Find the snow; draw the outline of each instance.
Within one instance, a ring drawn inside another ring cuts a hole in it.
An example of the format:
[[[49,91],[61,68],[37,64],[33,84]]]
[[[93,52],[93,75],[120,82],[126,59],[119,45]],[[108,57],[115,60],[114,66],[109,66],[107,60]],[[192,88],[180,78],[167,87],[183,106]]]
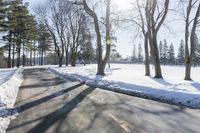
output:
[[[5,132],[10,122],[10,120],[15,118],[16,113],[13,109],[12,109],[15,103],[15,102],[17,95],[19,87],[22,81],[22,74],[21,74],[23,70],[21,68],[19,69],[0,69],[0,132],[3,133]],[[15,115],[13,115],[14,113]]]
[[[103,77],[96,74],[97,65],[93,64],[91,65],[82,66],[74,67],[64,67],[60,68],[56,67],[50,67],[49,70],[54,73],[60,75],[64,78],[73,80],[77,80],[81,82],[85,82],[88,85],[110,90],[131,95],[145,98],[163,102],[173,104],[190,107],[191,108],[200,109],[200,67],[192,68],[192,74],[193,81],[186,81],[183,79],[185,70],[184,66],[162,66],[163,75],[164,79],[155,79],[151,77],[144,76],[144,65],[124,64],[111,64],[111,68],[106,68],[105,72],[106,76]],[[154,75],[154,68],[155,67],[151,66],[152,75]]]

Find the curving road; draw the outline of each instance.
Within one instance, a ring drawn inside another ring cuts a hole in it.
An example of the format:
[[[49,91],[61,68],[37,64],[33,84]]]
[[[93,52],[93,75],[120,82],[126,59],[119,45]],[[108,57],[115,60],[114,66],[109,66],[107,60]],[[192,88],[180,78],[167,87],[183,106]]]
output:
[[[12,120],[7,132],[8,133],[200,133],[200,110],[193,110],[181,107],[166,104],[144,99],[133,97],[104,90],[96,88],[92,88],[87,86],[82,83],[65,80],[59,78],[45,69],[26,69],[24,72],[24,79],[25,79],[20,88],[16,104],[15,106],[19,113],[16,119]]]

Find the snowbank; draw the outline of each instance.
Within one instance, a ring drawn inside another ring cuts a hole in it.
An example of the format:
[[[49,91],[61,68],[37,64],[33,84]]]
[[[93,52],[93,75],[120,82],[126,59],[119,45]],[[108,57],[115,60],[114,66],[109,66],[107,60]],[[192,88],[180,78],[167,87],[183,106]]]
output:
[[[192,73],[193,81],[187,81],[183,80],[184,76],[184,67],[178,66],[162,66],[163,73],[164,79],[156,79],[149,77],[144,76],[144,65],[118,64],[112,64],[110,69],[106,69],[106,76],[103,77],[95,75],[96,73],[96,65],[81,66],[75,67],[61,67],[63,68],[53,67],[49,68],[50,71],[63,77],[72,80],[76,80],[82,82],[86,82],[87,85],[97,87],[131,95],[145,98],[163,102],[173,104],[190,107],[191,108],[200,109],[200,68],[193,68]],[[155,68],[151,67],[152,75]]]
[[[1,69],[0,72],[0,132],[2,133],[6,131],[8,125],[9,125],[11,118],[12,120],[15,116],[11,115],[14,113],[15,114],[12,109],[15,103],[15,102],[17,95],[19,87],[23,79],[22,73],[23,69],[19,68],[21,69]]]

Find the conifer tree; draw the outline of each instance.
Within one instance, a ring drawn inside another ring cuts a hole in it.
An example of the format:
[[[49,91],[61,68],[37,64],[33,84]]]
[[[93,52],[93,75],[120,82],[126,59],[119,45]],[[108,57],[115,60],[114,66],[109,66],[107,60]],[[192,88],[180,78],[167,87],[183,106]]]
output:
[[[168,51],[168,62],[170,65],[174,65],[175,63],[175,56],[174,47],[172,43],[171,44]]]
[[[185,60],[185,55],[184,42],[185,41],[181,40],[180,46],[179,46],[177,58],[177,62],[179,65],[183,65]]]

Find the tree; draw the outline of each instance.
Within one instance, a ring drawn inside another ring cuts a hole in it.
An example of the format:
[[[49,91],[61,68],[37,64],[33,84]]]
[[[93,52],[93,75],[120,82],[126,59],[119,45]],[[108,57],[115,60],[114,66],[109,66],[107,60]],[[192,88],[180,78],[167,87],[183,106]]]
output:
[[[197,34],[195,36],[195,49],[194,60],[193,63],[194,61],[194,66],[199,65],[200,65],[200,44]]]
[[[148,36],[150,44],[151,57],[152,57],[155,68],[155,78],[163,78],[162,75],[162,73],[160,65],[160,60],[159,55],[157,42],[157,38],[158,32],[163,24],[167,15],[169,6],[169,0],[165,0],[163,5],[161,6],[159,5],[158,0],[147,0],[146,4],[146,8],[145,12],[147,20],[148,30]]]
[[[52,42],[51,36],[48,29],[47,29],[46,25],[45,25],[42,23],[38,25],[38,31],[37,31],[39,36],[38,39],[38,49],[40,57],[39,56],[40,61],[39,64],[42,65],[44,64],[44,54],[47,55],[45,54],[47,50],[50,50]]]
[[[83,42],[85,38],[85,35],[83,35],[85,31],[84,32],[84,28],[83,24],[85,24],[85,16],[83,14],[83,10],[78,8],[76,5],[72,5],[75,7],[73,7],[68,15],[69,24],[70,24],[69,28],[71,33],[72,39],[70,47],[70,54],[71,52],[70,56],[71,66],[75,67],[76,65],[77,55],[78,49],[80,46],[82,42],[82,45],[84,45],[84,42]]]
[[[23,45],[23,49],[25,44],[31,37],[31,32],[28,32],[29,29],[30,31],[30,27],[31,17],[27,8],[28,7],[26,3],[24,4],[23,5],[22,0],[16,0],[6,4],[10,4],[7,9],[6,16],[6,21],[4,24],[6,30],[8,34],[3,37],[3,39],[7,41],[8,47],[8,63],[7,61],[8,67],[11,67],[11,49],[13,57],[12,66],[13,68],[15,64],[15,54],[17,54],[17,66],[18,68],[21,64],[21,55],[22,43]]]
[[[94,24],[97,40],[97,62],[98,66],[97,71],[97,75],[105,75],[105,74],[104,70],[110,56],[111,42],[111,37],[110,33],[111,29],[111,24],[110,17],[111,13],[110,12],[111,0],[107,0],[105,1],[106,5],[106,12],[105,25],[106,29],[105,31],[106,35],[105,39],[106,47],[105,57],[103,59],[102,37],[101,39],[100,24],[99,24],[100,22],[97,13],[91,9],[86,1],[87,0],[84,0],[76,2],[73,4],[82,5],[83,5],[84,9],[88,15],[92,17]]]
[[[138,62],[137,61],[137,57],[136,52],[137,54],[136,48],[136,44],[134,44],[133,47],[133,49],[131,61],[134,63]]]
[[[163,63],[165,66],[168,62],[168,47],[166,39],[164,39],[163,53],[163,58],[162,56],[163,62]]]
[[[145,74],[146,76],[150,76],[150,64],[149,49],[149,38],[148,34],[149,30],[147,26],[147,19],[145,17],[145,8],[147,8],[147,3],[146,1],[146,5],[143,9],[143,3],[138,0],[136,0],[136,12],[135,11],[133,15],[132,14],[131,17],[132,18],[127,20],[129,21],[136,25],[141,31],[143,35],[144,39],[145,60],[144,62],[145,64]],[[134,15],[137,13],[139,15]],[[135,8],[133,9],[134,11],[135,9]],[[137,17],[135,17],[135,16],[139,16]],[[132,15],[133,16],[134,16],[133,18]]]
[[[61,1],[51,0],[53,1],[48,1],[48,6],[40,6],[35,9],[37,10],[35,10],[38,16],[38,21],[43,24],[47,27],[49,33],[50,33],[54,46],[55,51],[58,57],[59,63],[59,67],[62,67],[64,55],[64,42],[62,36],[63,38],[63,23],[60,23],[60,17],[59,15],[63,14],[59,12],[62,9],[59,9],[60,6],[59,2]],[[48,15],[47,13],[48,11]]]
[[[140,43],[139,42],[138,49],[138,63],[142,63],[143,61],[143,60],[142,47]]]
[[[170,65],[174,65],[175,63],[175,56],[174,47],[172,43],[171,44],[168,51],[168,56],[167,60],[168,58],[168,62]]]
[[[162,62],[163,54],[163,48],[164,50],[162,41],[160,41],[159,46],[159,53],[160,61],[162,64],[163,60]]]
[[[200,22],[199,17],[200,19],[200,2],[197,0],[189,0],[188,3],[186,11],[185,22],[185,66],[186,64],[185,73],[185,80],[191,80],[191,67],[193,63],[193,61],[195,50],[195,36],[197,27]],[[195,12],[195,14],[193,18],[191,18],[192,16],[192,10],[197,3],[197,7],[198,6]],[[189,47],[189,43],[190,45],[190,50]],[[190,43],[189,41],[190,38]],[[190,30],[191,28],[191,32]]]
[[[183,65],[185,60],[185,55],[184,42],[185,41],[181,40],[180,46],[179,46],[177,58],[177,62],[179,65]]]

